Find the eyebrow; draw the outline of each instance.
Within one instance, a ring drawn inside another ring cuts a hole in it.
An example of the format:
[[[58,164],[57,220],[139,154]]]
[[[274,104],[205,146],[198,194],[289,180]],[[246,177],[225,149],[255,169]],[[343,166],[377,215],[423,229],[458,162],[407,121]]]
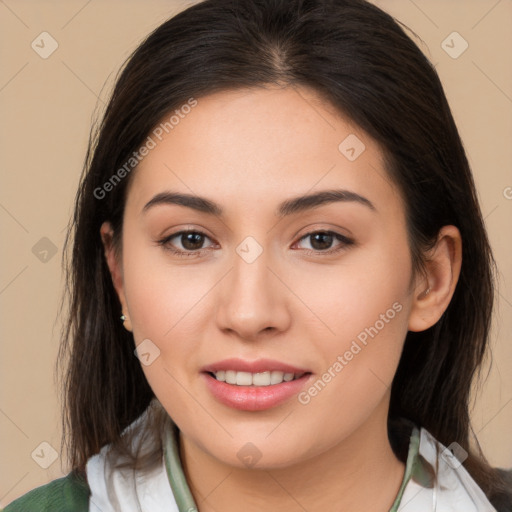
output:
[[[289,199],[281,203],[276,211],[276,215],[280,217],[287,216],[323,205],[335,202],[354,202],[367,207],[376,213],[376,208],[370,200],[354,192],[341,189],[335,189],[333,190],[326,190]],[[141,213],[145,213],[154,206],[161,205],[172,204],[184,206],[205,213],[221,217],[223,214],[223,210],[221,206],[206,198],[189,194],[166,191],[157,194],[144,206]]]

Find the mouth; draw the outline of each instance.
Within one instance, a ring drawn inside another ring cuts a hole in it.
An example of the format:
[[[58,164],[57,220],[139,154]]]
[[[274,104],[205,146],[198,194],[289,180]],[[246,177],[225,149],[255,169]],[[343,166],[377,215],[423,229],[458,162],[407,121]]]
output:
[[[246,411],[260,411],[270,409],[286,402],[299,393],[307,384],[313,375],[311,371],[274,360],[262,359],[251,362],[238,359],[228,359],[202,368],[201,373],[207,388],[213,397],[219,402],[231,408]]]

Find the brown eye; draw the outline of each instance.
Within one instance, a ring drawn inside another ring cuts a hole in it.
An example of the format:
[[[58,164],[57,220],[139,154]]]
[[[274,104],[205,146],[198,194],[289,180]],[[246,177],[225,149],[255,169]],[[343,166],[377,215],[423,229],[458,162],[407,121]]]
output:
[[[196,250],[202,248],[204,241],[205,236],[197,232],[186,232],[179,235],[183,247],[188,250]]]
[[[322,253],[329,254],[343,249],[350,245],[354,244],[354,241],[338,233],[331,231],[314,231],[316,232],[311,232],[303,236],[299,241],[299,243],[305,240],[310,239],[309,243],[310,247],[305,247],[306,252],[311,253],[316,253],[320,254]],[[339,242],[333,246],[334,242]]]
[[[167,250],[177,255],[190,256],[196,256],[204,250],[210,248],[214,244],[204,247],[205,240],[210,238],[205,234],[198,231],[190,231],[182,231],[174,233],[159,241],[158,244],[162,246]]]
[[[311,239],[311,245],[314,249],[319,250],[324,250],[330,248],[334,240],[334,238],[332,234],[325,232],[320,232],[310,235]]]

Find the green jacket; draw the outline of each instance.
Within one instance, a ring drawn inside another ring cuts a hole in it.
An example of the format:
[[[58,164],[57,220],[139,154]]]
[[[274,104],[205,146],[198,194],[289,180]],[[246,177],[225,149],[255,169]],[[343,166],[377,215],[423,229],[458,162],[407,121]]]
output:
[[[88,512],[89,508],[89,500],[90,490],[87,483],[83,477],[73,471],[66,476],[55,480],[45,485],[35,488],[8,505],[3,510],[3,512],[40,512],[44,511],[63,512]]]

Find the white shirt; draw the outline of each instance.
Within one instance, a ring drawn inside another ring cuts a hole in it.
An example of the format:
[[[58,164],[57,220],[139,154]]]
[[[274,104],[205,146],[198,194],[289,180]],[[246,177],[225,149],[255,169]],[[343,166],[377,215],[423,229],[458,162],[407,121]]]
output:
[[[150,472],[138,470],[113,469],[106,455],[109,445],[104,447],[98,454],[90,458],[87,464],[87,477],[91,493],[89,501],[89,512],[198,512],[185,479],[179,458],[177,428],[169,417],[162,440],[164,448],[161,462],[158,467]],[[419,429],[414,428],[406,468],[406,476],[411,468],[420,466],[427,469],[437,476],[428,483],[419,481],[418,475],[424,470],[412,470],[411,476],[404,489],[398,507],[398,512],[497,512],[466,470],[451,453],[424,428]],[[147,419],[145,413],[127,428],[130,428]],[[170,464],[168,472],[166,466],[166,460]]]

